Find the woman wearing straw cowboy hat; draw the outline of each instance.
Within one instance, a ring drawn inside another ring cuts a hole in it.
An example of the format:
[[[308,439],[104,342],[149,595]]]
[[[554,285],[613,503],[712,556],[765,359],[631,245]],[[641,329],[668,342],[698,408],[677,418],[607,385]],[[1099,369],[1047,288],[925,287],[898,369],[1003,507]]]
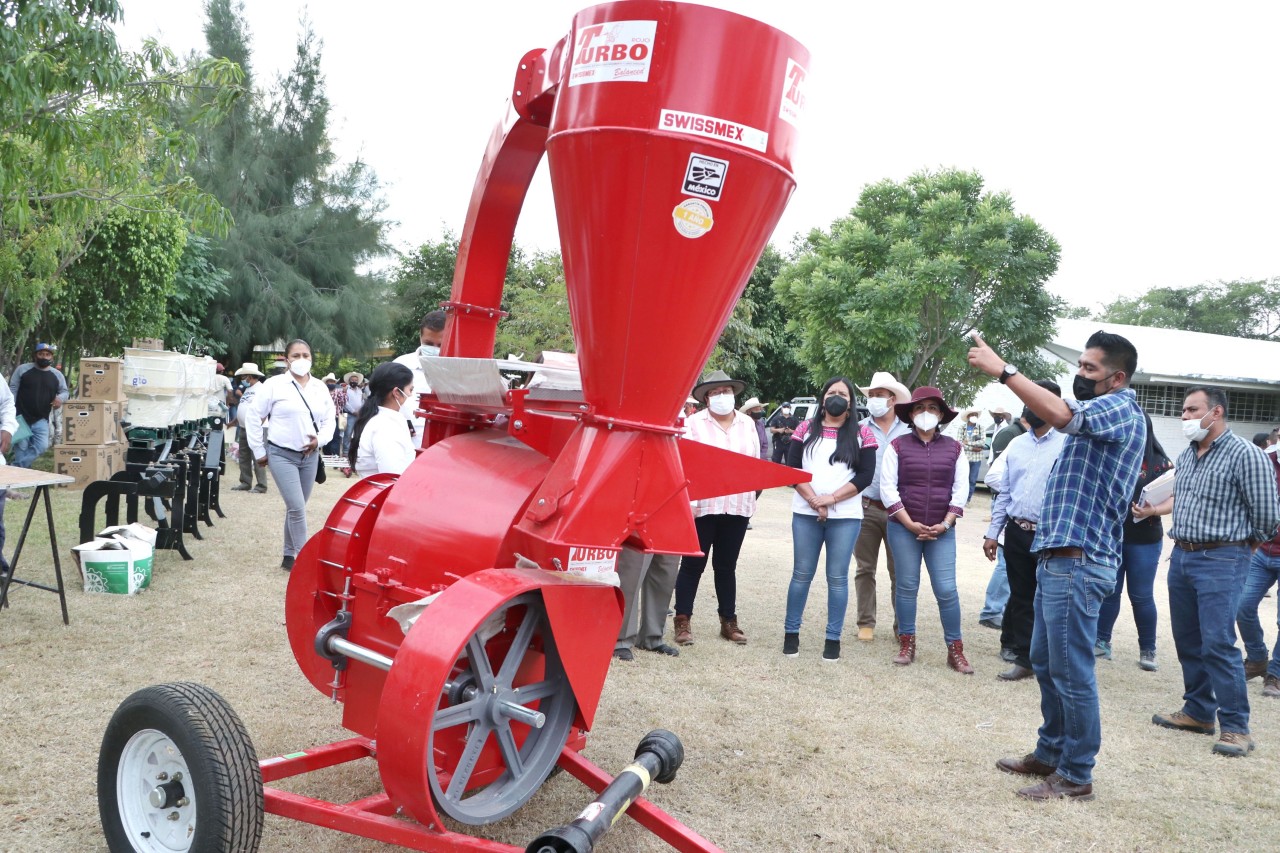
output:
[[[267,490],[266,470],[254,464],[254,456],[248,442],[248,434],[245,424],[254,414],[253,401],[264,375],[254,362],[245,362],[234,374],[238,382],[244,383],[238,388],[236,439],[238,446],[239,484],[233,487],[231,491],[253,491],[264,494]]]
[[[748,637],[738,628],[736,609],[736,564],[749,520],[756,508],[756,494],[748,492],[694,501],[693,511],[702,556],[685,556],[682,560],[675,587],[675,640],[678,645],[692,644],[691,619],[696,592],[709,557],[712,564],[721,628],[720,636],[737,644],[745,644]],[[689,439],[753,457],[760,456],[760,442],[753,420],[735,409],[734,397],[745,389],[745,383],[731,378],[723,371],[716,370],[692,389],[692,397],[707,406],[686,418],[686,435]]]
[[[890,520],[886,534],[896,562],[899,651],[893,663],[904,666],[913,663],[916,650],[916,614],[922,560],[927,567],[943,625],[948,666],[966,675],[974,672],[964,654],[956,573],[955,521],[961,516],[968,486],[968,469],[958,441],[940,433],[938,427],[954,420],[958,413],[947,405],[939,389],[927,386],[915,389],[909,402],[894,406],[900,419],[912,423],[912,432],[893,440],[883,457],[879,488]]]

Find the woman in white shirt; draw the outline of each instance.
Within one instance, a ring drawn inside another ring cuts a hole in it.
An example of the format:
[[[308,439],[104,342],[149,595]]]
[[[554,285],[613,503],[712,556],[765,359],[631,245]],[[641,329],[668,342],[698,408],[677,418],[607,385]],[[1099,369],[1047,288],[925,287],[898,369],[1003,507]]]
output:
[[[263,382],[252,403],[252,414],[245,423],[248,441],[258,466],[267,466],[286,505],[282,568],[289,571],[307,538],[305,504],[317,479],[317,470],[322,463],[319,448],[331,440],[335,427],[335,409],[328,390],[324,384],[310,375],[312,355],[309,343],[295,339],[286,346],[285,355],[288,371]],[[263,419],[269,419],[269,441],[263,435]]]
[[[412,404],[414,389],[414,375],[410,368],[395,362],[380,364],[372,373],[369,380],[369,392],[356,419],[349,447],[348,461],[358,476],[364,477],[377,473],[402,473],[415,458],[414,446],[402,408]]]
[[[787,464],[812,474],[812,482],[797,484],[792,505],[793,571],[787,594],[783,654],[790,657],[799,654],[799,631],[807,598],[821,552],[825,546],[828,614],[822,660],[830,662],[839,660],[841,638],[848,601],[848,570],[863,518],[861,491],[871,484],[875,474],[877,441],[869,429],[859,423],[854,406],[854,384],[841,376],[830,379],[822,389],[821,402],[811,419],[801,422],[790,437]]]

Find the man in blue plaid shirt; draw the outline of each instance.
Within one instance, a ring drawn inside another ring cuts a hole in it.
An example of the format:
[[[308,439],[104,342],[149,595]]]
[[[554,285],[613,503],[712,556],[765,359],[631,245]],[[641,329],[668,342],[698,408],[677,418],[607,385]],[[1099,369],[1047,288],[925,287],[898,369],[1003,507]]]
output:
[[[1068,436],[1047,483],[1045,497],[1032,548],[1039,556],[1030,659],[1040,687],[1043,720],[1035,750],[1021,758],[1000,758],[996,767],[1005,772],[1043,777],[1043,782],[1018,790],[1018,796],[1035,801],[1093,799],[1092,770],[1102,740],[1093,652],[1100,604],[1113,590],[1120,561],[1123,522],[1141,466],[1146,438],[1145,420],[1129,384],[1137,365],[1137,351],[1126,338],[1100,331],[1090,337],[1080,357],[1073,387],[1075,400],[1062,400],[1006,363],[975,334],[968,363],[1007,385],[1033,412]]]
[[[1175,542],[1168,573],[1170,622],[1184,679],[1184,706],[1173,714],[1155,714],[1151,722],[1167,728],[1213,735],[1216,717],[1222,732],[1212,749],[1213,753],[1242,758],[1255,748],[1249,732],[1249,706],[1244,665],[1236,645],[1235,617],[1254,549],[1272,538],[1280,521],[1276,482],[1271,463],[1258,447],[1227,429],[1227,394],[1218,387],[1199,387],[1188,390],[1183,407],[1182,431],[1191,444],[1177,458],[1174,496],[1156,507],[1135,507],[1135,515],[1174,513],[1171,535]]]

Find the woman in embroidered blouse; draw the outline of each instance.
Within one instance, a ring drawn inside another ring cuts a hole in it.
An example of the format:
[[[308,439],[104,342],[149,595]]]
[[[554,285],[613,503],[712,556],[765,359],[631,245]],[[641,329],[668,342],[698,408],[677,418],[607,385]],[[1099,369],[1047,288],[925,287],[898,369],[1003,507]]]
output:
[[[894,406],[899,419],[912,425],[912,431],[891,441],[882,458],[880,476],[881,498],[889,518],[885,533],[894,557],[897,579],[896,599],[900,649],[893,663],[905,666],[914,662],[916,647],[916,615],[922,560],[927,567],[934,595],[938,603],[948,653],[947,664],[960,673],[974,673],[963,652],[960,605],[956,583],[956,551],[954,523],[961,516],[968,493],[968,466],[959,441],[940,433],[939,427],[952,421],[958,413],[947,405],[939,389],[928,386],[915,389],[910,402]]]
[[[348,461],[358,476],[363,477],[376,473],[402,473],[415,458],[414,444],[409,432],[409,423],[400,409],[413,400],[414,377],[411,369],[399,363],[389,362],[378,365],[369,377],[369,392],[356,419],[349,447]]]
[[[787,594],[783,652],[787,656],[799,655],[799,627],[821,550],[826,546],[827,620],[822,660],[834,662],[840,658],[840,643],[848,601],[848,570],[860,529],[863,515],[861,492],[874,480],[877,442],[869,429],[860,425],[854,411],[853,383],[841,376],[828,380],[821,392],[822,403],[811,418],[801,423],[791,436],[786,463],[812,474],[812,482],[796,485],[792,509],[793,571]]]
[[[336,423],[334,405],[325,384],[310,375],[312,353],[308,343],[302,340],[293,340],[287,346],[284,354],[288,369],[285,373],[267,378],[252,401],[252,412],[245,424],[249,444],[258,465],[268,467],[286,506],[282,568],[289,571],[307,538],[306,502],[316,481],[317,467],[322,463],[319,449],[332,438]],[[269,439],[263,435],[263,419],[269,419]]]

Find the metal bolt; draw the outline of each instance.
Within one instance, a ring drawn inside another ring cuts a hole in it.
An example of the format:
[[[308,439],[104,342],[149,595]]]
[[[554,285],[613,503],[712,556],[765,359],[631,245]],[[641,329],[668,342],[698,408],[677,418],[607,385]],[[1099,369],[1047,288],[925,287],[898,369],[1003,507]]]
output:
[[[182,797],[177,800],[176,804],[179,808],[189,806],[190,802],[189,798]]]
[[[167,817],[168,820],[177,822],[180,818],[180,814],[176,811],[170,813]]]
[[[544,499],[539,499],[537,503],[538,503],[539,506],[542,506],[546,504],[546,500]]]
[[[167,781],[169,777],[167,773],[162,771],[156,777],[158,781]]]
[[[180,772],[175,772],[172,777],[174,781],[181,781],[184,775]]]
[[[517,430],[523,429],[523,423],[521,419],[516,419],[513,423],[513,427]]]

